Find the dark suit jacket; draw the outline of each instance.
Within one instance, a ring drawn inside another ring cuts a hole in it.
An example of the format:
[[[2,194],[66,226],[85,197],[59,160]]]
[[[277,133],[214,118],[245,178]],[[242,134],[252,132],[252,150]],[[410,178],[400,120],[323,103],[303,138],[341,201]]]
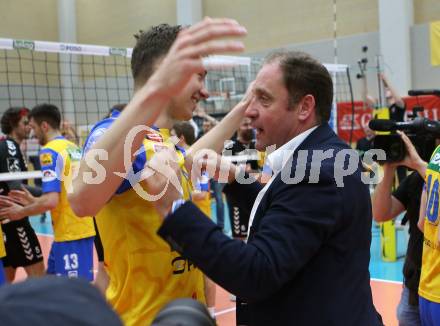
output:
[[[344,186],[338,188],[336,175],[340,175],[344,164],[344,153],[351,153],[355,159],[357,154],[338,138],[326,123],[314,130],[293,155],[292,160],[274,180],[262,199],[256,213],[247,244],[239,240],[230,239],[212,222],[208,219],[191,203],[187,202],[165,219],[158,233],[185,256],[191,260],[206,274],[224,288],[249,302],[251,325],[364,326],[381,325],[372,302],[369,270],[372,213],[368,187],[361,180],[360,166],[356,165],[351,174],[343,178]],[[251,206],[262,186],[257,183],[243,185],[235,182],[226,187],[225,191],[240,198]],[[318,182],[316,179],[316,164],[312,165],[312,150],[333,151],[332,157],[322,161]],[[282,181],[282,175],[292,177],[305,166],[306,170],[303,180],[295,184],[287,184]],[[307,159],[300,161],[298,150],[309,150]]]

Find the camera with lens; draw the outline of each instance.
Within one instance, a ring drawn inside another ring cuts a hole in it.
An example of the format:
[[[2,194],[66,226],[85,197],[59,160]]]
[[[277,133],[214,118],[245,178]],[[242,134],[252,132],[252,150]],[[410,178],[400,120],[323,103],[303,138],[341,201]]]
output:
[[[436,146],[436,139],[440,137],[440,122],[417,116],[421,112],[425,109],[422,107],[414,107],[409,121],[401,122],[396,122],[392,120],[376,119],[371,120],[369,124],[371,130],[383,132],[390,132],[390,134],[384,135],[376,135],[372,143],[372,148],[383,150],[386,154],[386,158],[385,162],[398,162],[404,160],[406,153],[406,147],[399,134],[396,133],[397,130],[404,131],[416,149],[419,155],[423,160],[428,161]],[[428,95],[433,95],[440,96],[440,90],[414,90],[409,92],[409,96]]]

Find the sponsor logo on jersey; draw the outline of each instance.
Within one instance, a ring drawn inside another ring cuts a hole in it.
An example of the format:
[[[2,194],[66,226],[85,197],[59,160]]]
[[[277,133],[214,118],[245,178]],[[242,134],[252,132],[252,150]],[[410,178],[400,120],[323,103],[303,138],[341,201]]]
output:
[[[48,166],[53,164],[53,162],[52,155],[49,153],[42,153],[44,154],[40,154],[40,161],[42,166]]]
[[[152,141],[157,142],[163,142],[163,138],[162,135],[156,132],[148,131],[146,135],[146,138]]]
[[[436,152],[438,153],[435,153],[434,157],[431,159],[430,164],[439,165],[440,163],[440,153]]]
[[[11,172],[17,172],[21,171],[20,167],[19,160],[18,158],[13,158],[9,157],[8,159],[7,157],[7,161],[8,171]]]
[[[6,140],[6,142],[8,149],[8,153],[12,156],[18,155],[17,154],[17,149],[14,143],[15,142],[9,141],[11,140]]]
[[[80,161],[82,156],[81,150],[78,148],[74,147],[70,147],[66,149],[66,150],[72,161]]]
[[[49,182],[53,181],[57,179],[57,175],[55,171],[53,170],[46,170],[44,171],[43,172],[43,176],[42,181],[45,182]]]

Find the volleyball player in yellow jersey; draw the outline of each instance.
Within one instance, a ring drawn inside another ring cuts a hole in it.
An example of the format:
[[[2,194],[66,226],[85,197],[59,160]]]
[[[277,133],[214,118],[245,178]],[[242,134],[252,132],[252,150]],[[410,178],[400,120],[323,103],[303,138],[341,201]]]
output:
[[[93,184],[79,177],[74,180],[74,190],[69,196],[69,201],[78,215],[95,215],[104,247],[105,262],[110,281],[106,296],[127,325],[146,325],[150,323],[160,308],[170,300],[181,297],[203,297],[200,272],[189,262],[174,252],[156,233],[161,223],[159,213],[155,210],[153,202],[149,202],[138,196],[131,184],[137,188],[136,178],[129,178],[143,167],[142,161],[149,165],[151,154],[161,151],[164,147],[173,147],[163,129],[170,129],[176,120],[189,120],[198,101],[207,96],[204,86],[205,69],[200,56],[228,51],[241,51],[244,45],[233,41],[217,41],[223,37],[244,35],[246,30],[232,20],[208,19],[181,32],[178,26],[160,25],[138,35],[132,56],[132,68],[135,92],[133,99],[125,108],[118,118],[114,119],[108,129],[97,126],[90,137],[92,144],[81,163],[79,176],[87,172],[97,176],[98,171],[105,170],[105,177]],[[222,128],[211,136],[219,143],[213,147],[208,140],[200,141],[199,146],[221,149],[225,139],[231,136],[246,108],[240,105],[241,110],[236,110],[226,119]],[[162,129],[158,132],[139,131],[130,142],[127,137],[132,128],[139,125],[156,126]],[[87,163],[89,158],[95,158],[103,149],[107,160],[95,160],[101,165],[98,169]],[[146,191],[154,189],[154,175],[141,182]],[[125,164],[128,159],[133,164],[130,168],[135,173],[128,173]],[[130,146],[126,146],[131,152],[124,156],[124,146],[127,142]],[[141,148],[145,150],[144,154],[130,155]],[[124,189],[127,179],[131,179],[130,187]],[[181,165],[184,156],[177,150]],[[187,186],[185,180],[182,187],[186,195]],[[183,180],[186,174],[183,170]]]
[[[81,150],[73,143],[67,140],[61,135],[60,128],[61,116],[57,107],[49,104],[42,104],[33,108],[29,115],[30,125],[42,148],[39,155],[43,174],[42,183],[43,196],[34,198],[32,202],[25,206],[21,206],[13,203],[9,206],[9,211],[1,210],[4,216],[14,220],[28,216],[40,214],[50,209],[54,231],[54,240],[49,256],[47,273],[72,277],[79,277],[93,281],[93,239],[95,232],[92,217],[79,218],[71,209],[67,199],[67,194],[71,189],[72,178],[78,168],[78,164],[81,157]]]
[[[422,194],[420,206],[420,217],[418,225],[424,235],[421,275],[419,285],[419,306],[420,318],[423,326],[434,326],[439,325],[440,321],[440,230],[439,226],[440,216],[439,210],[440,198],[440,146],[438,146],[431,157],[426,170],[425,182],[425,189]]]

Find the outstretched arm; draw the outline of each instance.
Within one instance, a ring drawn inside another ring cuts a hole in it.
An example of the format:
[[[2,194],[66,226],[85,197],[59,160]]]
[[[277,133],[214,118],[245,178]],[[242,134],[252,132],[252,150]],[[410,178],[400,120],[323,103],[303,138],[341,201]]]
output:
[[[208,55],[242,51],[244,48],[241,42],[230,40],[219,40],[228,37],[234,37],[246,35],[246,30],[235,21],[230,19],[215,19],[207,18],[201,22],[180,32],[175,42],[158,68],[145,85],[138,91],[119,117],[92,148],[81,162],[79,172],[79,177],[74,180],[73,191],[69,196],[69,201],[76,214],[80,216],[95,215],[112,196],[121,182],[127,171],[126,167],[130,167],[134,158],[133,154],[139,149],[147,132],[146,127],[140,128],[129,143],[126,138],[136,126],[152,125],[160,113],[169,103],[170,99],[180,93],[194,74],[204,73],[205,69],[201,58]],[[87,156],[93,157],[94,149],[104,150],[107,159],[99,162],[106,172],[105,180],[98,184],[89,184],[84,181],[82,176],[86,173],[97,174],[95,170],[86,163]],[[117,175],[118,171],[125,173]]]
[[[380,78],[381,78],[383,82],[385,87],[389,89],[391,93],[391,95],[394,99],[395,102],[397,106],[402,107],[406,106],[402,98],[397,91],[392,85],[384,74],[380,74]]]

